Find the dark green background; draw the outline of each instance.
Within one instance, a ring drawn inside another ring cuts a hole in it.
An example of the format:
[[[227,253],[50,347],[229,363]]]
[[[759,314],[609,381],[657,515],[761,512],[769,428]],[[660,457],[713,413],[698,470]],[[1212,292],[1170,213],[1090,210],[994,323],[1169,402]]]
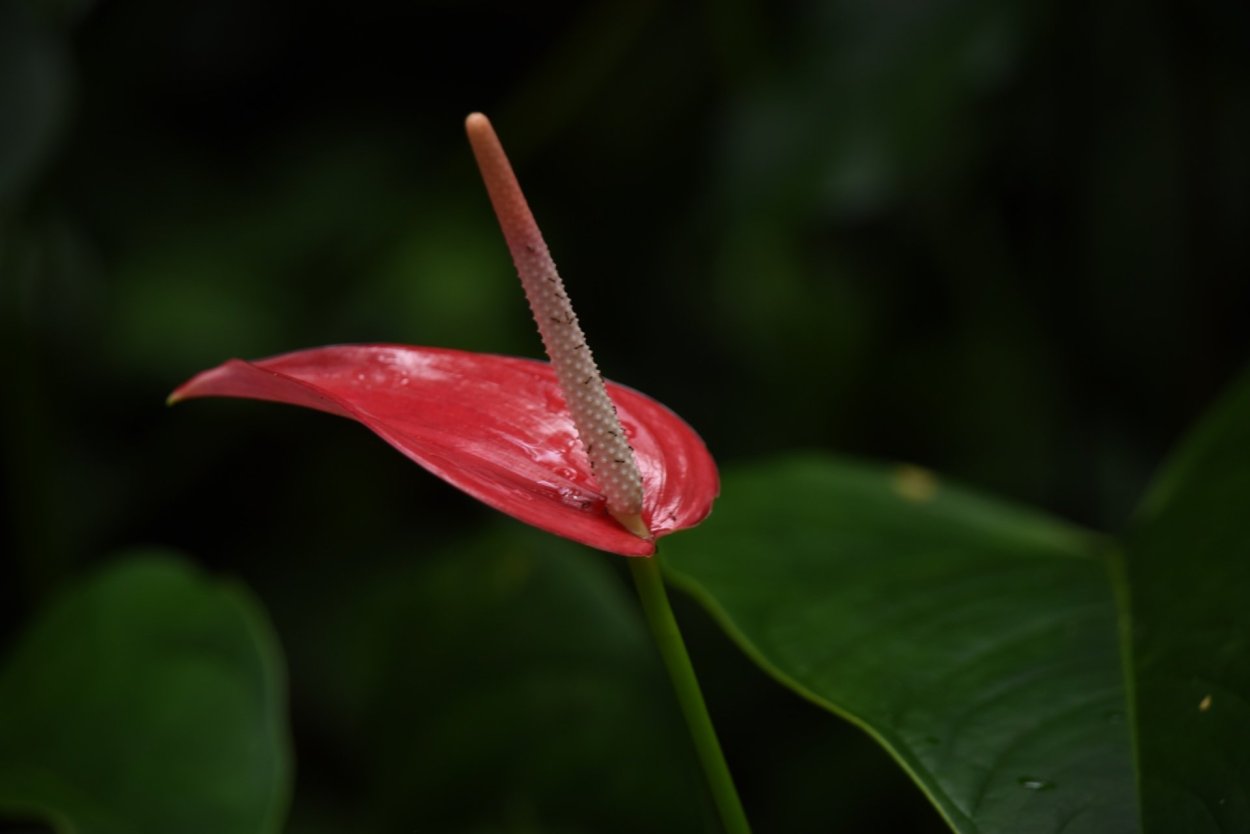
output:
[[[247,403],[197,403],[167,411],[163,396],[191,373],[224,360],[342,341],[391,341],[533,355],[540,349],[462,134],[463,115],[478,108],[493,116],[607,374],[663,400],[699,430],[723,466],[801,448],[910,461],[1105,530],[1120,530],[1165,451],[1244,364],[1250,345],[1250,10],[1243,4],[868,3],[393,3],[112,2],[0,0],[0,441],[5,469],[0,626],[11,635],[56,589],[121,546],[170,545],[247,582],[268,607],[288,656],[298,773],[292,832],[339,830],[373,807],[379,831],[417,820],[404,788],[434,762],[460,757],[439,825],[468,831],[499,798],[498,752],[473,739],[510,736],[485,722],[407,759],[375,745],[418,724],[401,700],[361,689],[398,686],[361,673],[367,648],[399,639],[386,617],[353,643],[327,648],[326,624],[368,601],[385,578],[447,553],[490,529],[528,553],[536,541],[428,476],[345,420]],[[680,609],[746,803],[760,831],[828,830],[831,818],[934,829],[938,818],[871,743],[765,680],[692,605]],[[512,627],[503,615],[475,636],[448,625],[443,636],[489,669]],[[570,796],[566,813],[498,813],[537,826],[609,826]],[[421,682],[439,704],[481,684],[461,674]],[[379,704],[363,730],[351,705]],[[336,681],[359,698],[327,697]]]

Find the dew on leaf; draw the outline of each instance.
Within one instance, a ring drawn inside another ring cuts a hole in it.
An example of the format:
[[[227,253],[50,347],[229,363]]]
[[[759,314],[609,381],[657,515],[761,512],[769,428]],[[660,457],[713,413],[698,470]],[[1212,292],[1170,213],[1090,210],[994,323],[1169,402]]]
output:
[[[894,490],[897,495],[905,500],[916,503],[925,503],[931,500],[936,493],[938,486],[936,477],[930,472],[922,468],[911,465],[900,465],[895,471]]]
[[[1038,791],[1052,790],[1056,787],[1055,783],[1044,779],[1026,776],[1018,777],[1018,783],[1027,790]]]

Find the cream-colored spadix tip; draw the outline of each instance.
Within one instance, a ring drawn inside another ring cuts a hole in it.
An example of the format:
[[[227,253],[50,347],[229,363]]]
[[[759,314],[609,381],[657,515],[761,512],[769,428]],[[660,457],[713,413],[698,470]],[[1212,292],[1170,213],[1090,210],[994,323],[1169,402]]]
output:
[[[618,523],[619,523],[627,530],[642,539],[649,541],[653,540],[654,536],[638,513],[621,514],[611,513]]]
[[[465,120],[466,131],[486,187],[566,403],[567,410],[590,465],[592,477],[604,494],[607,510],[622,526],[642,539],[653,538],[640,514],[645,496],[635,456],[572,307],[570,299],[502,147],[486,115],[472,112]]]

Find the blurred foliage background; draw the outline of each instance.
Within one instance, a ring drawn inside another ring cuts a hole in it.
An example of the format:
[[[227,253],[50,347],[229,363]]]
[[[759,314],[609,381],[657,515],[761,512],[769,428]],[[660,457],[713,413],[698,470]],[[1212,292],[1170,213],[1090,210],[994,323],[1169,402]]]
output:
[[[493,116],[607,374],[663,400],[701,432],[723,467],[798,447],[910,461],[1105,530],[1121,527],[1163,453],[1244,364],[1250,344],[1250,8],[1243,3],[835,2],[662,4],[657,2],[257,4],[240,0],[0,0],[0,332],[4,340],[1,624],[6,644],[55,589],[126,545],[177,547],[208,568],[241,577],[267,606],[287,656],[297,776],[290,831],[687,830],[708,818],[687,748],[616,562],[521,529],[446,487],[346,420],[249,403],[207,402],[166,410],[163,397],[190,374],[221,361],[337,342],[389,341],[536,356],[541,349],[462,133],[463,116],[478,108]],[[939,830],[936,814],[868,739],[781,691],[737,653],[697,608],[679,609],[747,806],[760,831],[864,830]]]

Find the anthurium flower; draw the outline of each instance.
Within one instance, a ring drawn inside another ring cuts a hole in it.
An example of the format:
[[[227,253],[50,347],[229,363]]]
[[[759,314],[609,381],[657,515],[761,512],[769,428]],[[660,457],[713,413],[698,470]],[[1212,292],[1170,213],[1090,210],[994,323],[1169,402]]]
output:
[[[601,378],[555,266],[490,123],[478,113],[465,122],[469,137],[551,362],[436,348],[389,345],[349,345],[315,348],[250,362],[236,359],[199,374],[173,392],[170,402],[205,396],[242,397],[300,405],[357,420],[414,461],[480,501],[533,526],[606,551],[633,556],[652,555],[656,538],[698,524],[709,512],[720,487],[715,464],[697,433],[671,411],[643,394]]]

